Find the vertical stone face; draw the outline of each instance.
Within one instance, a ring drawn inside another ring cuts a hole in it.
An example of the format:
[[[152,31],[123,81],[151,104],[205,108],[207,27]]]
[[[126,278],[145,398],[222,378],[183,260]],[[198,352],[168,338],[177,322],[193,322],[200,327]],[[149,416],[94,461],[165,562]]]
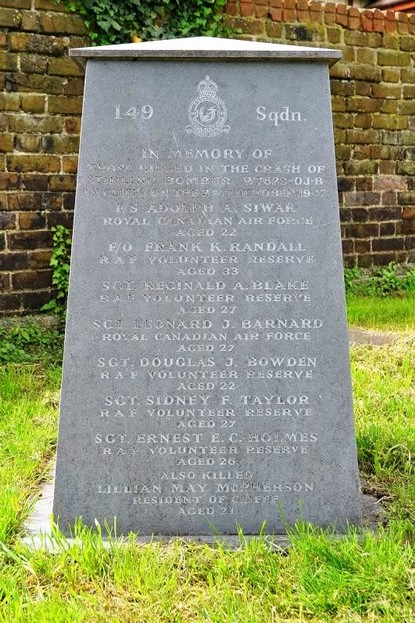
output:
[[[87,50],[88,61],[78,182],[54,511],[65,531],[81,516],[87,525],[117,519],[118,532],[165,535],[234,534],[240,525],[246,534],[256,534],[265,520],[268,533],[278,533],[300,518],[322,526],[333,524],[340,530],[359,519],[358,480],[345,321],[340,236],[327,63],[337,52],[205,39]]]
[[[82,69],[67,57],[68,47],[87,43],[86,29],[80,17],[65,12],[65,7],[52,2],[32,2],[28,0],[0,0],[0,77],[3,88],[0,96],[1,126],[0,149],[0,225],[6,223],[0,251],[0,271],[6,275],[0,286],[0,315],[36,311],[52,297],[49,261],[51,250],[51,227],[59,224],[70,225],[71,211],[67,209],[75,181],[74,170],[66,171],[67,158],[77,159],[79,123],[82,99]]]

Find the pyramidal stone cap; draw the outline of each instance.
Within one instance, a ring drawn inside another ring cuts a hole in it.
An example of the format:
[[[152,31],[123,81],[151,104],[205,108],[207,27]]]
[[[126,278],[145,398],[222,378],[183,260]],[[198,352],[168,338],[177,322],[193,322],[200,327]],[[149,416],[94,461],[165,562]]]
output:
[[[210,60],[235,60],[244,59],[254,61],[274,60],[278,59],[298,61],[314,61],[327,62],[331,65],[341,58],[342,54],[340,50],[334,49],[308,47],[210,37],[194,37],[146,42],[70,49],[69,53],[71,57],[110,59],[130,59],[134,58],[149,59],[171,59],[192,60],[199,58]]]

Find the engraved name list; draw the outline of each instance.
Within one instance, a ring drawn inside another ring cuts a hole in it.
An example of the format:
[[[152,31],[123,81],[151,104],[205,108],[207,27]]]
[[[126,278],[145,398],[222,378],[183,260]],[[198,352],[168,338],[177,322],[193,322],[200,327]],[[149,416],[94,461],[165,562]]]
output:
[[[80,515],[86,523],[117,520],[118,531],[148,534],[234,534],[239,526],[248,534],[258,533],[264,521],[268,532],[284,532],[284,526],[300,519],[341,527],[358,517],[357,479],[348,365],[335,175],[327,81],[327,61],[315,62],[209,62],[202,56],[185,64],[169,60],[88,60],[63,382],[55,509],[64,530]]]

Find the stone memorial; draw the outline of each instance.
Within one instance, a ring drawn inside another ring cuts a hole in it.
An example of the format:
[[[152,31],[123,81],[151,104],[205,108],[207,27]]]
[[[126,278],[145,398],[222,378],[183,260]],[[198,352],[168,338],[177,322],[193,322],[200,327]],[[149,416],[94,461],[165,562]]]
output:
[[[341,55],[335,50],[205,38],[196,38],[71,50],[71,56],[87,58],[87,62],[64,363],[54,514],[62,530],[69,532],[79,516],[86,525],[116,521],[118,534],[191,535],[258,533],[265,521],[265,533],[279,534],[299,519],[343,531],[348,523],[359,523],[360,505],[353,419],[328,69]]]

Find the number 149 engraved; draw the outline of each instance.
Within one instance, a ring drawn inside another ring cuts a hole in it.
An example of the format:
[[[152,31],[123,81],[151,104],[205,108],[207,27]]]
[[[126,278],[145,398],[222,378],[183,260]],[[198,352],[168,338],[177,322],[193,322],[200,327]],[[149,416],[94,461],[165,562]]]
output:
[[[124,108],[119,104],[115,106],[115,119],[120,120],[126,117],[136,120],[149,120],[153,115],[154,110],[152,106],[147,104],[142,106],[133,106],[129,108],[126,107]]]

